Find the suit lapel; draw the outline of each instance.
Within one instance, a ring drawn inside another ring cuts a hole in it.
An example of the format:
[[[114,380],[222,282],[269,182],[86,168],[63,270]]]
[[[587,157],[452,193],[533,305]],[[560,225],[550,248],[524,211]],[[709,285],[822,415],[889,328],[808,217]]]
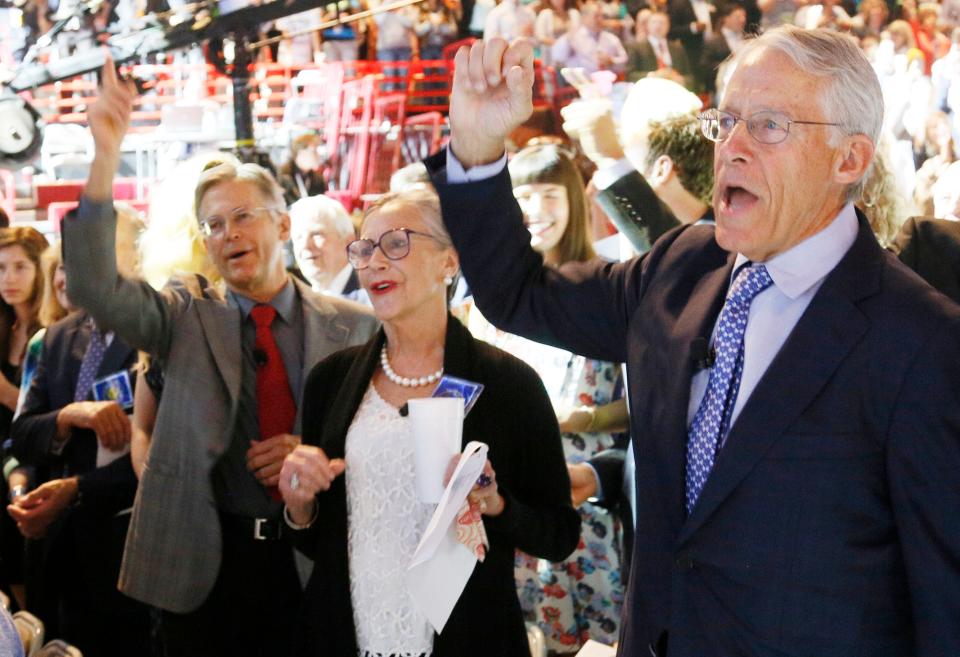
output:
[[[858,309],[855,302],[878,291],[882,252],[865,221],[861,218],[860,233],[853,247],[825,281],[748,399],[731,430],[692,513],[684,525],[679,538],[680,543],[686,541],[710,516],[814,399],[869,328],[869,322]],[[789,390],[784,391],[783,382],[789,382]]]
[[[320,295],[311,291],[307,286],[295,280],[302,306],[304,344],[303,365],[300,375],[300,388],[302,392],[307,377],[314,366],[329,355],[346,347],[350,334],[350,329],[340,321],[335,309]],[[295,426],[299,427],[301,422],[303,401],[298,406]]]
[[[651,442],[655,462],[668,464],[657,472],[662,484],[656,489],[667,491],[669,498],[661,501],[669,516],[675,533],[680,531],[684,515],[687,419],[693,364],[691,344],[698,337],[709,339],[715,321],[723,304],[735,256],[729,255],[726,264],[708,273],[699,280],[677,320],[669,338],[668,348],[662,362],[673,368],[679,363],[681,368],[688,368],[682,374],[663,376],[663,371],[652,376],[670,382],[661,408],[665,409],[663,424],[654,433],[662,438]],[[636,456],[649,447],[635,443]],[[675,436],[683,436],[679,441]]]
[[[231,418],[235,412],[241,385],[243,364],[241,334],[241,313],[239,309],[217,301],[197,300],[195,304],[207,343],[226,386],[231,402]]]

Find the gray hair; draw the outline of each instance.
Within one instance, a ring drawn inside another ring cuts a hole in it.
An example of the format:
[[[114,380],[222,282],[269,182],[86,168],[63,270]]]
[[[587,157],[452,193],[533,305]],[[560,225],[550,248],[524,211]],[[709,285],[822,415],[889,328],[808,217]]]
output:
[[[196,186],[194,196],[194,212],[198,219],[202,221],[199,210],[203,197],[213,187],[219,184],[236,180],[253,183],[256,187],[268,205],[268,209],[280,212],[284,212],[286,208],[282,189],[268,170],[259,165],[252,163],[219,162],[213,161],[202,173]]]
[[[323,195],[301,198],[291,205],[289,211],[292,222],[305,221],[319,221],[331,228],[342,237],[355,237],[355,228],[353,222],[343,206],[339,201]]]
[[[437,242],[443,248],[454,249],[452,240],[443,221],[439,198],[433,188],[425,185],[415,185],[402,191],[389,193],[381,197],[365,211],[361,223],[361,228],[367,219],[374,214],[389,205],[407,206],[417,212],[427,226],[427,231]],[[453,276],[452,284],[447,287],[447,300],[448,306],[457,289],[460,276],[459,272]]]
[[[361,227],[370,216],[390,205],[400,205],[409,207],[416,211],[426,224],[429,232],[443,248],[453,248],[453,242],[444,224],[440,207],[439,199],[435,191],[429,187],[417,185],[399,192],[391,192],[381,197],[365,211],[361,223]]]
[[[742,57],[756,49],[766,47],[777,50],[788,56],[804,73],[829,80],[822,97],[822,107],[829,120],[838,122],[847,135],[865,135],[876,145],[878,141],[883,121],[884,104],[881,86],[874,70],[855,40],[850,36],[823,29],[809,30],[793,26],[783,26],[765,32],[759,37],[748,42],[738,54],[738,60],[743,61]],[[848,188],[847,199],[851,200],[860,196],[864,179]]]

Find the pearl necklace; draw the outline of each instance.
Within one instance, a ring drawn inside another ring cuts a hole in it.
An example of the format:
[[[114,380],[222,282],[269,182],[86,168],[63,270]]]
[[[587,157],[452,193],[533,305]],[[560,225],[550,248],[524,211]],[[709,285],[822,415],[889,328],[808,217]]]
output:
[[[404,377],[399,376],[392,368],[389,363],[387,353],[387,347],[385,344],[381,351],[380,359],[381,365],[385,375],[391,382],[404,387],[421,387],[432,383],[438,380],[443,374],[443,367],[431,374],[424,376],[412,378]]]

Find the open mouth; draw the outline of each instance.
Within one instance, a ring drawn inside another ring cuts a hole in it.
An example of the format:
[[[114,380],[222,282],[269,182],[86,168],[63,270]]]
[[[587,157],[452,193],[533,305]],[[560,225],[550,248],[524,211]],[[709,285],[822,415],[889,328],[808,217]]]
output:
[[[232,254],[228,256],[228,261],[235,261],[240,259],[246,255],[251,251],[239,251]]]
[[[758,201],[758,197],[753,193],[742,187],[733,185],[722,188],[721,200],[723,209],[731,213],[738,213],[749,209]]]
[[[381,281],[376,283],[371,286],[370,291],[373,294],[378,295],[387,293],[393,289],[397,286],[396,282],[392,281]]]

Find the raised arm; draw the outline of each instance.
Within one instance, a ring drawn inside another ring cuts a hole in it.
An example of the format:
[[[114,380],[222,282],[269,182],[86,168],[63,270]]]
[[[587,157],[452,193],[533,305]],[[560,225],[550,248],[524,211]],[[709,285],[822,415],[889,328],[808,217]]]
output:
[[[502,169],[494,176],[466,184],[458,184],[476,174],[468,169],[497,161],[504,153],[504,139],[532,113],[533,50],[521,40],[508,47],[504,41],[496,39],[487,44],[480,42],[458,52],[451,104],[451,161],[444,171],[443,155],[427,163],[440,196],[444,219],[460,255],[463,271],[481,311],[492,323],[505,330],[598,359],[617,362],[626,361],[626,328],[641,291],[640,278],[643,262],[637,261],[615,266],[597,260],[586,263],[568,263],[557,269],[544,267],[542,258],[530,248],[530,236],[523,224],[521,211],[514,198],[509,177]],[[455,160],[469,170],[457,179]]]
[[[126,279],[118,274],[115,243],[116,219],[113,207],[113,181],[120,159],[121,145],[128,127],[136,91],[132,82],[118,78],[112,60],[108,57],[103,69],[100,95],[88,113],[90,129],[95,143],[95,155],[78,210],[68,215],[63,225],[63,257],[70,299],[93,316],[102,330],[113,330],[134,347],[153,353],[162,353],[165,349],[178,295],[160,295],[145,282]]]

